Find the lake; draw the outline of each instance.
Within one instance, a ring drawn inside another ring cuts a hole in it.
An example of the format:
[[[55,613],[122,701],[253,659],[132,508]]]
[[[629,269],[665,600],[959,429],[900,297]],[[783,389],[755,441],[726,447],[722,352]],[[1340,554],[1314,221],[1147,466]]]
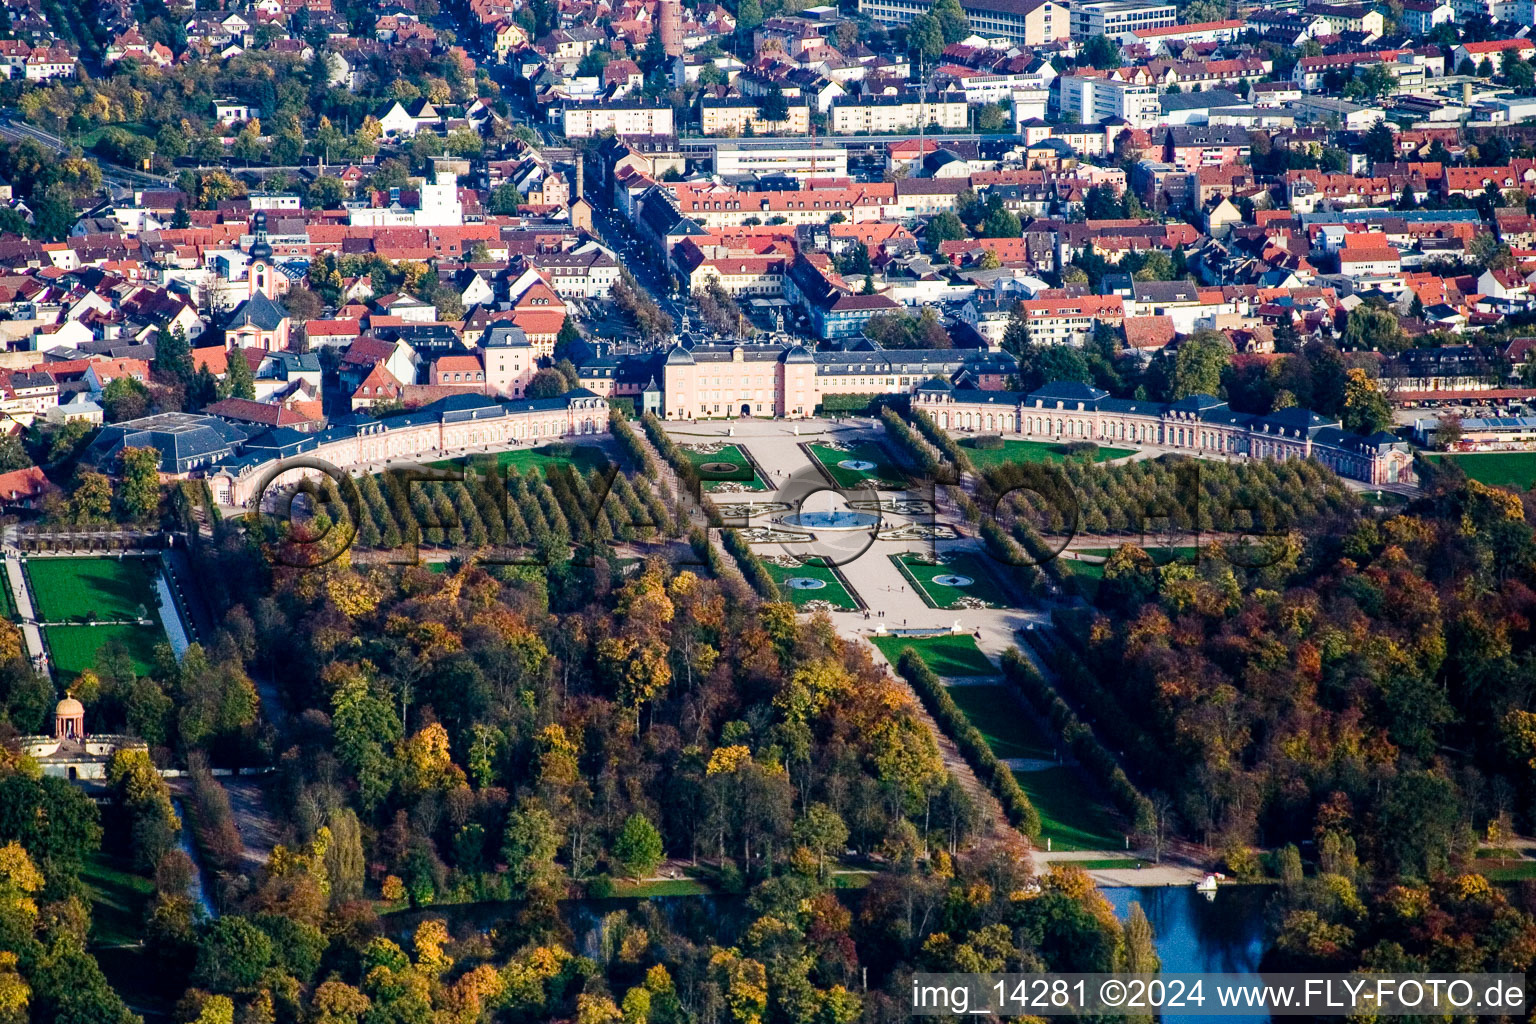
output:
[[[1153,929],[1156,947],[1165,973],[1201,973],[1257,974],[1266,946],[1265,906],[1278,890],[1268,886],[1224,886],[1217,891],[1213,902],[1189,885],[1164,887],[1107,887],[1100,890],[1123,921],[1128,914],[1131,901],[1140,903]],[[1166,1014],[1161,1017],[1166,1024],[1209,1024],[1210,1016]]]

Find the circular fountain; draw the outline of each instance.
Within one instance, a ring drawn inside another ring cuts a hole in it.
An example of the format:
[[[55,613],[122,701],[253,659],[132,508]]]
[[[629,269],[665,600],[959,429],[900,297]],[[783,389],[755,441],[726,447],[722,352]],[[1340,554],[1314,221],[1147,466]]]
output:
[[[846,470],[858,472],[868,472],[872,471],[876,468],[876,464],[870,461],[858,459],[846,459],[837,463],[838,467]]]
[[[824,510],[795,512],[783,516],[780,521],[787,526],[798,527],[814,533],[863,531],[878,526],[880,519],[879,515],[844,508],[840,509],[830,508]]]
[[[975,581],[967,576],[956,574],[944,574],[933,577],[931,582],[935,584],[948,587],[961,588],[972,585]]]
[[[823,589],[827,586],[826,582],[820,579],[803,577],[794,577],[785,581],[785,585],[790,588],[797,590],[814,590]]]

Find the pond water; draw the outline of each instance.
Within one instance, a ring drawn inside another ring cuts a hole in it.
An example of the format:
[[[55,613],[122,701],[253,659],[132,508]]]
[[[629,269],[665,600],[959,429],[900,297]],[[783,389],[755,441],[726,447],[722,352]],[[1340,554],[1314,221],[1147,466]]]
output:
[[[1212,902],[1191,886],[1106,888],[1100,889],[1123,921],[1128,914],[1131,901],[1140,903],[1152,927],[1164,973],[1199,973],[1257,974],[1266,946],[1265,908],[1277,890],[1266,886],[1225,886],[1218,890]],[[1214,1018],[1165,1014],[1161,1019],[1168,1024],[1206,1024]]]

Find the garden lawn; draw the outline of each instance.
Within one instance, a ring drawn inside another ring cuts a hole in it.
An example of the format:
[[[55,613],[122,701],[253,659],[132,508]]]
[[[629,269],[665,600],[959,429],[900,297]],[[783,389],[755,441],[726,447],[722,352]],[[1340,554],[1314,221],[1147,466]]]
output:
[[[50,557],[29,559],[23,564],[39,621],[63,622],[92,615],[99,620],[110,621],[153,617],[157,604],[154,582],[160,568],[158,560],[150,558]]]
[[[905,648],[909,647],[915,650],[932,672],[940,676],[955,677],[999,675],[999,671],[982,653],[971,634],[951,634],[931,637],[873,636],[870,640],[894,666]]]
[[[995,755],[1000,759],[1029,758],[1052,760],[1055,756],[1055,749],[1020,705],[1010,688],[999,685],[960,685],[947,688],[950,697],[982,735]]]
[[[10,585],[8,575],[5,571],[3,566],[0,566],[0,615],[14,622],[19,621],[20,617]]]
[[[149,879],[133,873],[111,856],[98,851],[84,860],[80,874],[91,898],[91,938],[94,943],[105,945],[135,944],[142,940],[146,906],[155,888]]]
[[[700,479],[705,492],[718,490],[723,484],[734,483],[750,491],[765,491],[771,489],[756,470],[744,449],[737,445],[731,444],[723,447],[720,451],[706,454],[682,445],[678,446],[687,459],[696,467],[717,463],[728,463],[734,468],[730,471],[710,472],[700,472]]]
[[[811,443],[806,445],[807,450],[839,488],[856,489],[872,483],[879,489],[901,490],[907,486],[907,481],[882,446],[872,442],[861,442],[843,451],[821,444]],[[868,470],[843,467],[839,463],[851,460],[873,463],[875,467]]]
[[[1124,832],[1118,828],[1107,809],[1091,795],[1075,767],[1057,766],[1039,771],[1016,770],[1012,773],[1041,817],[1041,831],[1037,843],[1042,844],[1050,838],[1052,850],[1118,850],[1124,847]]]
[[[111,624],[107,625],[59,625],[43,627],[44,636],[57,674],[63,682],[72,680],[84,670],[95,668],[99,651],[113,641],[121,642],[128,652],[137,674],[148,675],[153,669],[155,647],[167,639],[159,625]]]
[[[1065,445],[1048,442],[1017,440],[1005,440],[1002,449],[977,449],[974,437],[964,437],[958,442],[979,471],[1007,463],[1026,463],[1059,462],[1071,457]],[[1102,462],[1133,455],[1135,450],[1100,446],[1092,461]]]
[[[824,565],[810,562],[794,568],[780,566],[765,560],[763,564],[770,576],[778,585],[783,598],[799,607],[816,600],[828,601],[840,610],[856,610],[858,605],[854,598],[832,570]],[[787,581],[794,578],[809,578],[823,581],[826,585],[819,589],[801,589],[789,587]]]
[[[1172,562],[1193,563],[1197,561],[1198,549],[1194,546],[1169,547],[1165,546],[1151,546],[1143,549],[1159,566]],[[1109,558],[1119,546],[1112,548],[1074,549],[1076,554],[1091,557]],[[1102,576],[1102,568],[1100,563],[1100,576]],[[1062,559],[1066,562],[1071,560]]]
[[[930,607],[941,609],[953,609],[963,599],[968,597],[978,599],[993,607],[1010,607],[1012,604],[987,559],[973,552],[953,552],[944,563],[928,564],[923,556],[907,553],[890,556],[907,579],[913,583],[917,592]],[[952,586],[935,582],[935,577],[956,575],[970,578],[973,582],[964,586]]]
[[[611,462],[601,448],[588,445],[546,445],[536,448],[523,447],[495,453],[494,458],[499,470],[513,469],[522,476],[532,472],[541,472],[548,466],[569,465],[584,474],[594,468],[601,469]],[[454,468],[475,466],[489,459],[491,455],[479,455],[465,458],[446,460],[432,463],[431,468]]]
[[[1463,470],[1469,478],[1491,486],[1508,487],[1523,491],[1530,488],[1536,481],[1536,452],[1488,452],[1484,453],[1449,454],[1432,454],[1425,456],[1432,461],[1451,460]]]

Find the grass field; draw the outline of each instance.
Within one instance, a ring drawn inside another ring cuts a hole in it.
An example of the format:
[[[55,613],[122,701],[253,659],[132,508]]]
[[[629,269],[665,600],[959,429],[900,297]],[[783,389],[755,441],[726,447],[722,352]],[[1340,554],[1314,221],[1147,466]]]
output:
[[[1124,833],[1117,828],[1107,809],[1090,795],[1074,767],[1058,766],[1038,771],[1015,771],[1014,776],[1040,815],[1042,827],[1039,843],[1043,844],[1049,838],[1052,850],[1090,850],[1119,849],[1124,846]]]
[[[1443,459],[1450,459],[1463,470],[1469,478],[1493,486],[1509,487],[1519,490],[1529,489],[1536,480],[1536,452],[1487,452],[1483,453],[1452,454],[1446,453],[1426,455],[1429,460],[1437,462]]]
[[[143,936],[145,909],[154,889],[152,881],[130,871],[113,857],[99,851],[85,859],[80,875],[90,894],[92,905],[91,938],[94,943],[106,945],[139,943]]]
[[[907,487],[907,481],[883,447],[873,442],[860,442],[844,452],[821,444],[807,444],[806,448],[838,487],[853,489],[863,487],[872,482],[877,488],[899,490]],[[845,461],[860,461],[873,463],[874,469],[845,468],[838,464]]]
[[[982,449],[975,447],[975,438],[967,437],[958,441],[978,470],[1008,463],[1033,463],[1063,461],[1071,456],[1065,445],[1046,442],[1018,440],[1005,440],[1002,449]],[[1132,449],[1100,447],[1093,457],[1093,461],[1102,462],[1125,457],[1135,453]]]
[[[1175,547],[1159,546],[1150,546],[1143,549],[1155,563],[1161,565],[1176,561],[1187,563],[1192,563],[1197,560],[1198,550],[1195,546],[1179,546]],[[1075,549],[1077,554],[1094,557],[1107,558],[1119,547],[1109,548]],[[1098,575],[1102,576],[1102,568]]]
[[[9,582],[8,575],[0,567],[0,615],[14,622],[19,621],[20,617]]]
[[[153,669],[155,647],[166,640],[162,627],[133,624],[112,624],[108,625],[57,625],[44,627],[43,632],[55,669],[61,680],[71,680],[84,670],[95,668],[99,651],[113,641],[121,642],[127,650],[139,675],[148,675]]]
[[[1000,685],[965,685],[950,687],[948,692],[956,704],[979,730],[996,756],[1003,759],[1026,758],[1050,760],[1055,758],[1056,751],[1031,718],[1024,713],[1010,689]]]
[[[729,471],[699,471],[704,491],[717,491],[723,484],[732,483],[750,491],[765,491],[770,489],[740,446],[732,444],[724,446],[720,451],[707,454],[679,446],[685,457],[697,468],[712,464],[730,464],[733,468]]]
[[[1011,602],[997,577],[985,558],[972,552],[957,552],[950,555],[945,563],[931,564],[924,561],[924,556],[907,553],[890,556],[905,577],[913,583],[918,593],[929,606],[938,609],[950,609],[956,607],[964,598],[975,598],[995,607],[1009,607]],[[936,577],[949,575],[969,577],[973,582],[963,586],[953,586],[935,582]]]
[[[857,610],[857,602],[832,570],[822,565],[810,562],[794,568],[784,567],[765,561],[764,565],[770,575],[779,586],[783,597],[798,607],[816,600],[828,601],[841,610]],[[786,582],[793,578],[809,578],[823,581],[826,585],[820,589],[802,589],[787,587]]]
[[[1474,870],[1495,882],[1520,881],[1536,879],[1536,861],[1511,859],[1502,863],[1497,860],[1478,860],[1473,863]]]
[[[936,675],[954,677],[998,675],[998,669],[983,655],[972,636],[967,634],[917,638],[893,636],[875,636],[869,639],[894,666],[905,648],[912,647]]]
[[[515,469],[520,475],[532,472],[541,472],[546,466],[569,465],[584,473],[594,468],[602,469],[611,461],[600,448],[588,445],[547,445],[536,448],[520,448],[496,453],[494,457],[498,469]],[[431,463],[431,468],[454,468],[481,463],[492,456],[482,455]]]
[[[1054,850],[1114,849],[1123,845],[1123,835],[1116,828],[1110,814],[1087,787],[1078,770],[1063,765],[1037,770],[1016,770],[1013,774],[1041,816],[1041,843],[1050,838]],[[1020,758],[1053,761],[1059,749],[1019,704],[1012,692],[1003,686],[965,685],[948,687],[949,695],[983,736],[994,754],[1003,760]]]
[[[157,606],[154,583],[160,564],[156,559],[86,557],[82,558],[32,558],[23,563],[35,609],[40,621],[63,622],[92,615],[99,620],[121,620],[152,616]]]
[[[634,882],[622,879],[614,879],[614,897],[639,897],[650,898],[666,896],[688,896],[707,895],[713,893],[714,889],[705,882],[689,878]]]

